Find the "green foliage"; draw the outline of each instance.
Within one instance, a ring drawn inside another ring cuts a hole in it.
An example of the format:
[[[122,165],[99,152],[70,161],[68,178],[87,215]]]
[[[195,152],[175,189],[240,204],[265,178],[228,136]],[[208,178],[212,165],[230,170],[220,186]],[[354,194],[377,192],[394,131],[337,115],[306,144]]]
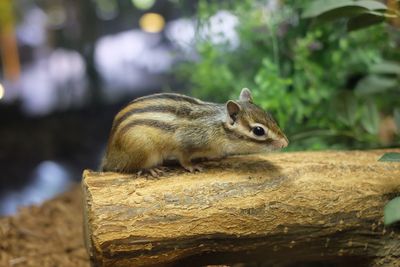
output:
[[[400,69],[399,30],[382,23],[353,32],[347,32],[349,19],[374,12],[381,14],[386,6],[376,1],[329,1],[324,0],[312,1],[287,1],[275,10],[269,10],[265,1],[247,1],[223,2],[219,4],[200,1],[199,10],[199,32],[206,23],[210,16],[220,9],[228,10],[237,16],[239,22],[236,29],[240,42],[239,48],[231,48],[228,39],[225,43],[213,44],[209,39],[202,37],[197,42],[198,61],[184,63],[178,71],[190,84],[194,95],[205,99],[222,102],[229,98],[236,98],[243,87],[252,89],[256,103],[273,114],[292,142],[289,149],[372,148],[381,146],[379,139],[380,124],[382,116],[391,116],[398,124],[400,115]],[[321,23],[322,14],[330,13],[325,19],[329,18],[330,23]],[[393,144],[399,144],[400,139],[397,134],[397,140],[392,140]],[[351,2],[353,8],[346,6]]]
[[[305,10],[302,15],[303,18],[316,18],[320,22],[324,22],[334,20],[340,18],[348,18],[347,26],[348,30],[356,30],[382,22],[386,18],[395,18],[399,16],[397,9],[392,9],[380,2],[373,0],[361,0],[357,1],[353,0],[317,0],[310,3]]]
[[[318,0],[312,2],[303,13],[302,16],[304,18],[308,18],[319,17],[323,16],[331,18],[344,17],[351,17],[355,16],[369,12],[376,11],[384,11],[388,8],[383,4],[379,2],[371,0],[356,1],[350,0]]]
[[[392,152],[388,153],[385,153],[379,160],[379,161],[384,162],[400,162],[400,153]]]
[[[394,110],[394,114],[393,114],[395,121],[397,129],[400,129],[400,108],[395,108]]]
[[[384,223],[385,225],[389,225],[400,221],[400,197],[397,197],[393,199],[386,204],[384,210]]]

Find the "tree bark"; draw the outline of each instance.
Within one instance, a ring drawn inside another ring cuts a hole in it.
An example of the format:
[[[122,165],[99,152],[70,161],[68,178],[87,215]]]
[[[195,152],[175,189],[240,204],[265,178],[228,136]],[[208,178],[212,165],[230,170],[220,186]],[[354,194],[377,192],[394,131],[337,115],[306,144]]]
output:
[[[390,150],[371,151],[275,153],[271,154],[232,157],[219,161],[211,161],[203,164],[206,170],[201,173],[192,174],[175,167],[164,176],[156,179],[116,173],[102,173],[85,171],[82,184],[84,193],[86,244],[94,266],[200,266],[210,264],[232,264],[237,263],[286,266],[291,264],[324,261],[380,266],[388,264],[400,264],[400,232],[398,227],[384,227],[383,222],[383,210],[386,203],[400,193],[400,162],[378,162],[379,157]]]

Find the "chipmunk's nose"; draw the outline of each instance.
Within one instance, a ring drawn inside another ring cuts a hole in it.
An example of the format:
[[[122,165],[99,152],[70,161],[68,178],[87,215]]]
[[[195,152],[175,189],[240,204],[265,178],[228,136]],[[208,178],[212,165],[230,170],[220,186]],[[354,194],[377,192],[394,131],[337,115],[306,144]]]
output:
[[[287,138],[285,137],[284,137],[280,139],[279,142],[281,146],[280,148],[284,148],[288,146],[289,142]]]

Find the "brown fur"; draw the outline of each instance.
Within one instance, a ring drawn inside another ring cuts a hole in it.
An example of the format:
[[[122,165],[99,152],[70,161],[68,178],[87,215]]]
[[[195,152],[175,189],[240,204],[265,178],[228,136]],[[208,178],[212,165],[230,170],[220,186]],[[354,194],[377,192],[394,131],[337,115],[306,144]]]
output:
[[[210,103],[186,96],[175,94],[158,94],[136,99],[118,113],[114,120],[105,156],[102,165],[103,170],[108,171],[131,172],[144,169],[150,169],[160,165],[167,159],[173,158],[178,160],[184,168],[193,171],[192,158],[218,158],[228,155],[254,153],[268,151],[287,145],[287,139],[270,115],[252,103],[251,92],[246,89],[239,101],[230,101],[229,105]],[[270,136],[257,137],[252,134],[252,126],[256,124],[266,128]]]

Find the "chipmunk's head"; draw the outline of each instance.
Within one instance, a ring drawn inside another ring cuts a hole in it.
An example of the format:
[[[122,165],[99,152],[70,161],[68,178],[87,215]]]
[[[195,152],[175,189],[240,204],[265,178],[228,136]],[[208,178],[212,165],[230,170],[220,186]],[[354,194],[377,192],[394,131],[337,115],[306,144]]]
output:
[[[227,115],[225,126],[229,134],[240,141],[240,145],[243,150],[241,153],[249,153],[269,151],[283,148],[288,145],[288,140],[271,115],[253,103],[252,95],[249,89],[243,88],[240,94],[239,100],[235,101],[231,100],[227,101],[226,105]]]

